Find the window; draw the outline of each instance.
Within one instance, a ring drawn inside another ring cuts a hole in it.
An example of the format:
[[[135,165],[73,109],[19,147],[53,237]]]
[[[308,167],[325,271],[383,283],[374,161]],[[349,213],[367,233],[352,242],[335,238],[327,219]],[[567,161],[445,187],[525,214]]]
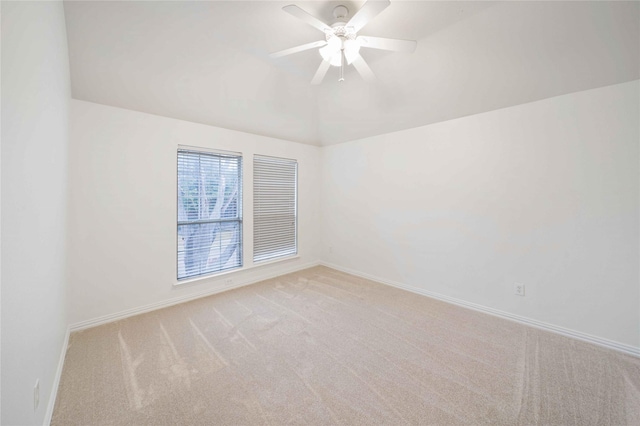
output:
[[[177,255],[177,276],[178,280],[204,275],[241,267],[242,259],[242,159],[239,155],[178,149],[178,191],[177,195],[178,213],[177,232],[178,236]]]
[[[297,162],[294,160],[255,155],[254,161],[254,263],[283,256],[297,254]]]

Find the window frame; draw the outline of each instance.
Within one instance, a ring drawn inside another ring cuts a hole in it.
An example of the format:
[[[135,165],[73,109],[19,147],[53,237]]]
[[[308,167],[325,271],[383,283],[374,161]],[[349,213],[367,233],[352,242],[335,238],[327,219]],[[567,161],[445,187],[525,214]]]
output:
[[[244,158],[241,152],[226,151],[207,148],[182,145],[178,145],[176,153],[176,239],[175,247],[176,259],[176,280],[178,285],[193,281],[212,277],[243,269],[244,261],[244,254],[243,250],[244,244],[243,207],[244,207],[243,196],[243,190],[244,178],[243,173],[244,167]],[[182,201],[180,197],[180,153],[186,153],[222,158],[230,158],[237,159],[238,163],[237,175],[238,179],[237,214],[236,218],[226,218],[184,221],[179,221],[179,203]],[[181,238],[179,230],[181,226],[211,223],[227,223],[229,222],[238,223],[239,228],[238,245],[237,249],[239,261],[237,266],[199,274],[180,277],[180,269],[179,264],[180,260],[179,239]]]

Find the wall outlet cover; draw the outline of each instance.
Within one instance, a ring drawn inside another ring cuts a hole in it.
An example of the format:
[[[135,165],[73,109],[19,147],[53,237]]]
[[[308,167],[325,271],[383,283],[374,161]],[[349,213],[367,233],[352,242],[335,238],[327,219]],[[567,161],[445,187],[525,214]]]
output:
[[[514,286],[514,294],[520,296],[525,296],[525,285],[520,283],[516,283]]]

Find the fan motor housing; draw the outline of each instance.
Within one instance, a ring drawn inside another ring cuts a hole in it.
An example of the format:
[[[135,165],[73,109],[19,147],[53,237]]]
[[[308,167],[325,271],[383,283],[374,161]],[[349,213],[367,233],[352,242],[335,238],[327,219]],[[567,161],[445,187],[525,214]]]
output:
[[[352,40],[356,38],[356,34],[352,27],[348,27],[346,22],[337,22],[331,25],[331,31],[326,31],[326,39],[327,41],[333,37],[338,37],[344,40]]]

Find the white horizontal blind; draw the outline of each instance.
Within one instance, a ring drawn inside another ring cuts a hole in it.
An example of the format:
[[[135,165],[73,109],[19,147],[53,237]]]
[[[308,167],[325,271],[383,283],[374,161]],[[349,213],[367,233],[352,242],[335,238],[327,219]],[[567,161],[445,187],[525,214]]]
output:
[[[181,149],[178,152],[178,191],[177,195],[178,215],[177,276],[179,280],[241,267],[242,263],[242,161],[241,155],[221,154]]]
[[[284,256],[292,255],[297,253],[297,162],[294,160],[255,155],[254,160],[254,254],[253,261],[257,262]]]

